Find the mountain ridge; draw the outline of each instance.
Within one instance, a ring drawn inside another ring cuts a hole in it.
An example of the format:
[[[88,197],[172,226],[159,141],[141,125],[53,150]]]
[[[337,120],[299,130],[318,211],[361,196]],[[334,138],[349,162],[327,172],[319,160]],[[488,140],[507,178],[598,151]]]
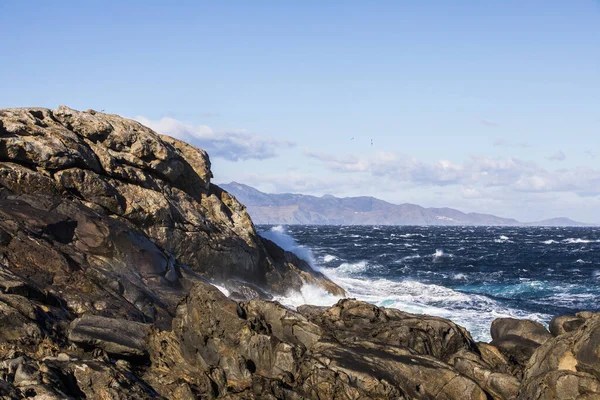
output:
[[[328,194],[317,196],[291,193],[271,194],[263,192],[253,187],[234,181],[220,186],[233,195],[246,206],[249,213],[256,224],[350,225],[421,225],[444,226],[462,225],[487,226],[590,226],[594,225],[563,217],[557,217],[531,222],[522,222],[512,218],[506,218],[486,213],[466,212],[448,207],[425,207],[410,203],[395,204],[370,196],[362,196],[341,198]]]

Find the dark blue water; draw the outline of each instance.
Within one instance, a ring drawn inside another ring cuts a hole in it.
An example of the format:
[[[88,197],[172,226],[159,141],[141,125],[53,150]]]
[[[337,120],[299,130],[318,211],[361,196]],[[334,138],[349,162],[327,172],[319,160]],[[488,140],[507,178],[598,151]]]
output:
[[[365,227],[303,226],[269,227],[263,226],[258,229],[285,247],[311,260],[313,264],[346,289],[351,296],[380,305],[397,308],[407,311],[447,317],[468,328],[475,338],[489,340],[489,325],[494,318],[505,316],[528,318],[547,323],[554,315],[574,313],[583,310],[600,310],[600,228],[562,228],[539,227],[517,228],[493,227]],[[336,300],[307,287],[301,294],[292,295],[282,301],[293,305],[304,302],[316,304],[332,303]]]

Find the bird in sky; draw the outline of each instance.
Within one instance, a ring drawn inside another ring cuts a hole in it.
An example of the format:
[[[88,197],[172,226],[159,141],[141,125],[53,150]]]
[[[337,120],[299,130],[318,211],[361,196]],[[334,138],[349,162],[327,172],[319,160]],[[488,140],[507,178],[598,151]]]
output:
[[[349,140],[354,140],[354,137],[353,137]]]
[[[371,139],[371,146],[373,146],[373,139]]]

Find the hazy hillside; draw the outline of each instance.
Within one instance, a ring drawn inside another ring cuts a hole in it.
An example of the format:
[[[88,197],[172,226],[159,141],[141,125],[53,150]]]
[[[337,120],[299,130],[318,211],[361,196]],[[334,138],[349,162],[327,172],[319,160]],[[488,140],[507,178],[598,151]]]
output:
[[[325,195],[321,197],[297,194],[268,194],[243,184],[234,182],[220,185],[246,206],[256,224],[290,224],[355,225],[506,225],[510,226],[527,225],[570,226],[584,224],[565,218],[557,218],[531,223],[523,223],[511,218],[503,218],[488,214],[472,213],[466,213],[450,208],[425,208],[415,204],[405,203],[397,205],[371,197],[363,196],[359,197],[339,198],[329,195]]]

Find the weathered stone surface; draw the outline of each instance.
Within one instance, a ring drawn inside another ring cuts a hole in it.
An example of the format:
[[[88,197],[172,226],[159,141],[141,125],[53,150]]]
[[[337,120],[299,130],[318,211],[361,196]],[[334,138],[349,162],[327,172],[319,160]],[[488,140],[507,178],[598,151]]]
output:
[[[120,319],[116,319],[97,316],[84,316],[71,321],[68,338],[71,342],[83,345],[99,348],[108,353],[125,356],[143,356],[147,355],[148,340],[152,330],[150,325]]]
[[[56,110],[40,109],[0,109],[0,184],[16,195],[45,195],[54,203],[64,199],[109,217],[117,217],[136,228],[160,249],[172,253],[178,262],[206,279],[212,279],[225,284],[230,279],[252,283],[281,294],[291,289],[299,290],[304,283],[310,283],[340,295],[344,291],[303,262],[284,252],[275,245],[264,246],[243,206],[235,198],[211,183],[210,161],[206,152],[176,139],[159,135],[140,123],[117,116],[90,111],[82,112],[62,106]],[[268,251],[277,253],[276,260]]]
[[[462,349],[473,349],[477,347],[465,329],[443,318],[406,313],[398,310],[379,307],[363,302],[352,299],[342,299],[334,306],[325,310],[312,308],[299,308],[300,312],[306,313],[305,316],[318,325],[323,326],[337,339],[346,343],[363,340],[368,340],[383,344],[408,347],[420,354],[433,356],[445,361],[453,354]]]
[[[204,386],[201,378],[218,371],[216,379],[210,378],[215,387],[214,394],[228,390],[237,393],[253,393],[257,384],[265,391],[264,380],[268,380],[270,389],[281,394],[290,389],[299,398],[343,399],[350,398],[397,398],[486,399],[486,394],[474,381],[460,374],[449,365],[433,357],[418,354],[412,349],[399,345],[391,345],[371,340],[337,340],[327,326],[318,326],[297,313],[286,309],[277,303],[255,300],[238,304],[226,298],[220,291],[208,285],[198,284],[179,308],[171,333],[155,341],[150,354],[157,358],[153,375],[162,374],[157,380],[161,382],[173,382],[174,376],[185,377],[191,388]]]
[[[490,331],[493,340],[499,339],[503,339],[510,336],[517,336],[534,342],[541,345],[552,336],[545,327],[539,323],[528,320],[522,320],[511,318],[500,318],[493,321]]]
[[[549,326],[550,333],[554,336],[558,336],[563,334],[569,332],[573,331],[579,328],[585,322],[585,318],[577,316],[556,316],[550,321]]]
[[[500,318],[493,321],[490,331],[492,338],[491,345],[495,346],[520,367],[516,373],[520,376],[522,373],[522,369],[527,363],[531,356],[538,347],[552,337],[543,325],[533,321],[527,320],[520,320],[512,318]]]
[[[494,321],[491,344],[473,342],[467,330],[445,319],[379,307],[352,299],[343,299],[331,307],[302,306],[296,312],[266,299],[313,284],[341,297],[345,292],[296,256],[259,237],[245,209],[233,196],[211,183],[210,160],[205,152],[173,138],[161,136],[136,122],[92,111],[80,112],[64,107],[57,109],[0,109],[0,398],[77,399],[390,399],[596,399],[600,391],[600,316],[586,311],[573,317],[557,317],[550,325],[554,338],[541,326],[532,322],[506,319]],[[207,282],[218,283],[230,292],[231,299]]]
[[[577,398],[581,396],[593,395],[600,398],[600,313],[587,315],[585,323],[578,328],[562,334],[547,341],[535,351],[530,360],[525,371],[524,379],[520,394],[523,399],[544,399]]]

